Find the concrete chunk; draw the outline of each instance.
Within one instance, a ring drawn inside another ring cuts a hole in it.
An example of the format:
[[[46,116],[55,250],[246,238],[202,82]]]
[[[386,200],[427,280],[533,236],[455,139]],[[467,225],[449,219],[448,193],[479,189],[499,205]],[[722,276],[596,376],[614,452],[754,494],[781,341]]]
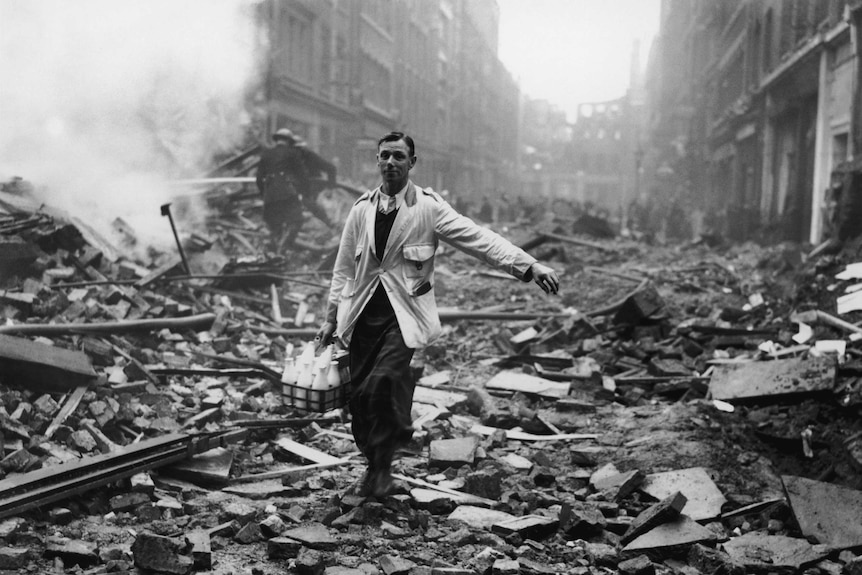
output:
[[[11,571],[22,572],[24,568],[29,560],[29,549],[25,548],[2,547],[0,550],[0,570],[7,570]]]
[[[519,575],[521,568],[520,564],[517,560],[509,559],[496,559],[493,564],[491,570],[491,575]]]
[[[686,515],[697,521],[712,519],[720,515],[722,506],[727,500],[710,477],[706,469],[698,467],[646,475],[646,479],[639,489],[658,500],[666,499],[679,490],[688,500],[682,510],[682,514]]]
[[[850,489],[831,484],[794,476],[781,476],[792,509],[802,532],[806,537],[813,537],[819,542],[837,548],[856,547],[862,545],[862,491]]]
[[[687,502],[687,498],[678,491],[656,504],[651,506],[638,515],[621,539],[621,543],[625,544],[631,541],[635,538],[660,524],[673,519],[679,515]]]
[[[831,391],[834,385],[836,374],[835,359],[828,357],[803,358],[734,364],[717,365],[710,380],[709,388],[712,398],[732,402],[736,400],[751,400],[764,397],[780,397],[810,393]]]
[[[567,537],[571,539],[588,539],[601,533],[604,529],[606,525],[606,519],[597,506],[591,503],[585,502],[574,502],[569,509],[564,506],[565,512],[563,522],[563,528]]]
[[[324,555],[320,552],[315,550],[303,547],[300,550],[297,556],[295,565],[296,571],[299,575],[319,575],[323,574],[326,568]]]
[[[110,499],[109,503],[112,511],[117,512],[127,511],[135,508],[141,505],[152,502],[149,494],[141,492],[129,492],[114,496]]]
[[[494,524],[516,518],[512,515],[505,512],[468,505],[459,505],[448,517],[449,520],[456,520],[461,521],[474,528],[479,529],[490,529]]]
[[[134,558],[134,565],[139,568],[178,575],[184,575],[192,570],[194,563],[193,557],[191,556],[192,546],[187,538],[171,538],[145,532],[139,534],[131,548]]]
[[[556,532],[560,522],[556,519],[537,515],[527,515],[498,522],[492,525],[491,530],[503,536],[507,536],[516,533],[525,539],[541,540],[551,535]]]
[[[380,567],[383,571],[385,575],[405,575],[417,565],[412,561],[399,557],[388,555],[383,555],[379,561]]]
[[[653,575],[655,572],[655,567],[647,555],[639,555],[633,558],[620,562],[618,565],[619,572],[624,575]]]
[[[740,564],[749,569],[773,569],[782,567],[791,568],[798,570],[805,566],[821,560],[831,551],[824,546],[813,546],[804,539],[750,532],[742,536],[731,539],[723,544],[724,549],[735,563]]]
[[[310,524],[285,531],[282,535],[299,541],[310,548],[323,551],[330,551],[338,548],[338,540],[332,536],[328,528],[322,524],[316,523]]]
[[[212,568],[212,554],[210,536],[208,532],[204,530],[193,530],[187,533],[187,537],[192,545],[192,556],[194,563],[195,570],[207,570]]]
[[[271,559],[285,559],[296,558],[302,547],[302,543],[294,539],[287,537],[277,537],[267,540],[267,557]]]
[[[77,565],[85,567],[98,563],[99,559],[98,548],[97,544],[85,541],[61,538],[59,539],[49,539],[45,551],[45,556],[49,558],[58,557],[62,558],[66,565]]]
[[[438,440],[432,441],[430,445],[429,462],[429,466],[434,467],[455,467],[467,464],[470,465],[474,462],[477,449],[479,445],[479,439],[474,436],[461,437],[463,438]]]
[[[644,482],[645,476],[640,470],[632,470],[598,480],[593,484],[596,490],[606,493],[609,500],[620,501],[632,493]]]
[[[659,526],[636,538],[623,548],[621,553],[628,557],[634,556],[643,553],[655,553],[660,554],[675,551],[683,547],[716,539],[716,535],[687,516],[681,515],[673,521]]]

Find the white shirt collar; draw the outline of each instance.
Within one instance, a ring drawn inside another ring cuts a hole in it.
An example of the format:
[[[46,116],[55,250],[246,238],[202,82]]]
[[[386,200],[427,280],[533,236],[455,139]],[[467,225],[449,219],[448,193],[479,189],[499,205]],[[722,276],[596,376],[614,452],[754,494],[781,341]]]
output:
[[[395,210],[399,209],[402,206],[406,196],[406,191],[409,185],[409,181],[395,196]],[[378,204],[377,208],[379,212],[385,209],[389,200],[389,196],[382,191],[382,186],[379,191]]]

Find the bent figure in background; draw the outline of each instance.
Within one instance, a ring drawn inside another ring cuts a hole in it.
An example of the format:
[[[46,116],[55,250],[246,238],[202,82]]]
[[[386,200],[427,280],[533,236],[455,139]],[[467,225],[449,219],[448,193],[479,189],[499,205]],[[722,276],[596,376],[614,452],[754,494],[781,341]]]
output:
[[[274,147],[262,151],[256,175],[256,185],[263,198],[263,219],[270,231],[275,249],[279,250],[294,243],[303,221],[302,204],[298,188],[308,177],[302,151],[295,144],[297,139],[289,129],[281,128],[273,134]]]

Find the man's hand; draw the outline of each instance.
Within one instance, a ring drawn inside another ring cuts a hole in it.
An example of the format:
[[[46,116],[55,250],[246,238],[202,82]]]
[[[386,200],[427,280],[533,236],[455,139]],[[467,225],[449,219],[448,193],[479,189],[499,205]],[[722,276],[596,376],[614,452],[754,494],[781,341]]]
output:
[[[331,343],[333,334],[334,334],[336,326],[334,322],[326,322],[321,325],[315,337],[315,348],[316,352],[319,352]]]
[[[557,274],[552,268],[536,262],[531,267],[533,279],[546,293],[557,294],[559,289],[559,280]]]

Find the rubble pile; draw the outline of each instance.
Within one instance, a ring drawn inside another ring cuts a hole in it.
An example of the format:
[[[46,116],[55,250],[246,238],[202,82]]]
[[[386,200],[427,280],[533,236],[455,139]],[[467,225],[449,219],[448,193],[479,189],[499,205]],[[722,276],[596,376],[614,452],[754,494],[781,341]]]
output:
[[[569,230],[514,222],[503,233],[564,271],[562,296],[550,300],[534,287],[477,267],[474,260],[444,247],[436,273],[444,336],[415,359],[414,441],[396,462],[397,493],[379,500],[357,496],[354,487],[365,467],[352,441],[346,412],[303,413],[282,401],[280,375],[286,346],[312,337],[325,297],[335,231],[311,227],[296,251],[267,254],[267,239],[248,195],[217,193],[206,199],[217,210],[184,238],[193,269],[214,272],[195,275],[173,254],[155,253],[149,262],[136,261],[94,235],[83,223],[55,218],[15,194],[0,194],[0,406],[3,453],[0,462],[0,569],[11,572],[146,573],[482,574],[621,573],[862,573],[862,421],[859,417],[860,359],[853,295],[857,270],[848,253],[802,258],[794,246],[736,246],[716,251],[704,245],[650,247],[625,239],[586,239]]]

